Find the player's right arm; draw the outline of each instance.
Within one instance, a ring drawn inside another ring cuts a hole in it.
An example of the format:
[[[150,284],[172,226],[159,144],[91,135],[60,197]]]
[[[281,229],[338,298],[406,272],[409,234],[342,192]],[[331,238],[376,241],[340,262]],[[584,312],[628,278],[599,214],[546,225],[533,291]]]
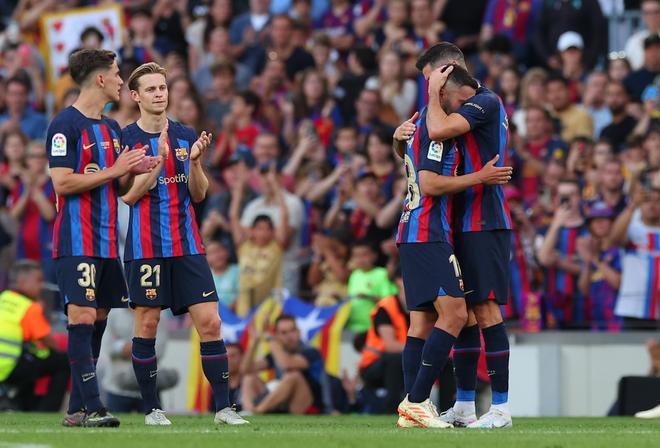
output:
[[[135,176],[132,186],[121,198],[123,202],[130,206],[134,205],[139,199],[146,195],[161,173],[162,168],[164,161],[169,155],[169,147],[167,143],[167,135],[169,124],[168,120],[158,139],[158,155],[156,158],[156,162],[151,171],[147,173]]]
[[[459,193],[477,185],[483,184],[488,185],[498,185],[505,184],[511,179],[512,167],[497,167],[495,165],[499,159],[499,154],[492,158],[480,171],[459,176],[446,176],[438,174],[435,170],[421,168],[419,172],[419,176],[421,193],[426,196],[436,196]]]

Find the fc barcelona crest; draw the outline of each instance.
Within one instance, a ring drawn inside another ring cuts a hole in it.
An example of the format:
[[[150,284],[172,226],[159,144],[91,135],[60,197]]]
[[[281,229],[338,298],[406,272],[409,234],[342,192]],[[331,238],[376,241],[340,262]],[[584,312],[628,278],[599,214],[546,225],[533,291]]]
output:
[[[117,155],[118,154],[121,152],[121,147],[118,139],[114,139],[113,137],[113,143],[114,149]]]
[[[184,161],[189,158],[188,157],[188,152],[186,148],[184,147],[180,147],[175,149],[175,154],[176,158],[180,161]]]
[[[155,300],[157,297],[157,290],[155,289],[149,288],[151,289],[146,289],[145,294],[147,299],[151,300]]]
[[[95,300],[95,290],[91,288],[86,288],[86,295],[85,293],[86,300],[90,301],[90,302]]]

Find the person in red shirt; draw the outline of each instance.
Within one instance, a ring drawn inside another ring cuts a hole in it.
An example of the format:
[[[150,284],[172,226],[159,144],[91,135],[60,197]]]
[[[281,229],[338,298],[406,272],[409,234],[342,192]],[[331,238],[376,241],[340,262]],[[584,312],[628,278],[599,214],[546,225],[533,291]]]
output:
[[[230,112],[226,115],[223,121],[223,129],[218,138],[218,143],[211,157],[212,164],[219,167],[226,166],[233,153],[241,145],[245,145],[252,150],[256,137],[262,132],[262,127],[256,122],[255,118],[261,106],[261,101],[258,95],[251,91],[243,91],[236,95],[232,101]]]

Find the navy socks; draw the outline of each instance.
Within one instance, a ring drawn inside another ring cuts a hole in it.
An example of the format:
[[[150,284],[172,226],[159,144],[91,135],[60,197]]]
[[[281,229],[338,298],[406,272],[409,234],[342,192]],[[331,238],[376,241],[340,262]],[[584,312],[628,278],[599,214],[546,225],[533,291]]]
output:
[[[215,410],[218,411],[230,406],[229,389],[229,381],[228,362],[226,350],[223,339],[215,341],[201,342],[200,347],[203,371],[212,388],[215,405]]]
[[[157,381],[157,358],[155,350],[155,339],[134,337],[132,347],[132,361],[133,367],[140,389],[143,400],[143,405],[145,414],[150,413],[152,409],[162,409],[158,398]]]
[[[93,358],[91,345],[94,326],[81,324],[82,325],[69,325],[68,328],[69,337],[68,342],[68,355],[71,368],[71,373],[74,392],[77,387],[80,397],[72,399],[73,403],[69,403],[69,411],[76,412],[85,407],[88,412],[95,412],[103,407],[99,395],[99,390]]]
[[[402,356],[403,372],[405,393],[408,394],[415,382],[420,366],[422,356],[422,352],[425,342],[424,340],[413,336],[408,336],[405,345]]]
[[[491,380],[492,396],[492,404],[497,405],[506,404],[508,400],[509,366],[509,343],[504,322],[487,328],[482,329],[484,338],[488,371]]]
[[[455,375],[457,387],[456,396],[456,401],[461,402],[474,402],[476,394],[477,370],[481,347],[480,332],[477,324],[472,326],[463,328],[456,341],[454,348],[454,361]]]
[[[409,401],[415,403],[420,403],[429,398],[430,392],[434,382],[440,375],[445,365],[456,338],[442,329],[434,327],[422,350],[422,358],[418,374],[409,394]]]

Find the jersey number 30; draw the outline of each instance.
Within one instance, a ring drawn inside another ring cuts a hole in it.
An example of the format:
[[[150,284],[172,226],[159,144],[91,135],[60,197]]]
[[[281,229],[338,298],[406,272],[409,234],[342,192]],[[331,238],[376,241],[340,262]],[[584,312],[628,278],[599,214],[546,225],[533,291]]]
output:
[[[421,198],[416,171],[412,160],[408,154],[406,154],[404,159],[407,179],[407,194],[405,200],[405,210],[409,211],[418,208],[420,205]]]

